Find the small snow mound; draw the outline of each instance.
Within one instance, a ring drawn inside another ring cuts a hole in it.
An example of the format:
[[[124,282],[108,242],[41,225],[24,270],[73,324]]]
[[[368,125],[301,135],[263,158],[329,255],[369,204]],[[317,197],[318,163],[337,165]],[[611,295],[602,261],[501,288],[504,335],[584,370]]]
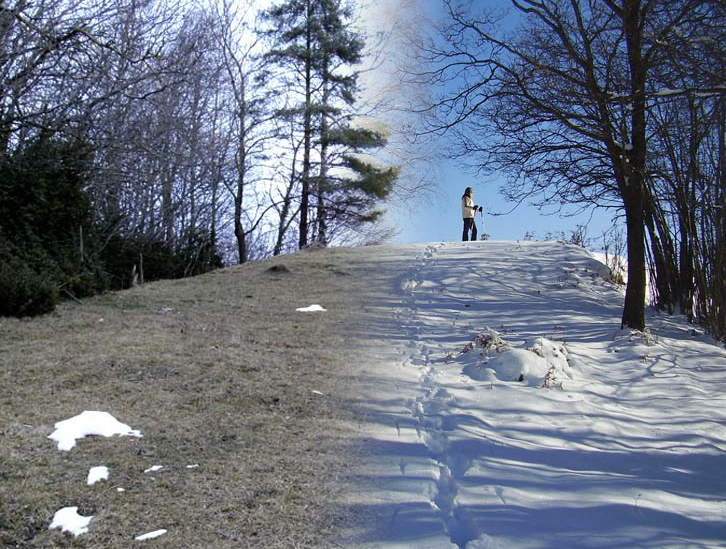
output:
[[[400,284],[400,287],[403,292],[407,292],[412,291],[416,289],[418,284],[416,280],[406,278],[406,279],[402,280]]]
[[[495,538],[489,536],[485,534],[480,534],[477,538],[466,543],[466,549],[500,549],[506,546],[506,543],[500,541]]]
[[[132,429],[127,425],[120,422],[107,412],[93,411],[85,411],[80,414],[69,419],[55,423],[55,431],[47,437],[57,442],[59,451],[70,451],[76,444],[76,440],[91,435],[110,437],[115,435],[141,437],[140,431]]]
[[[488,381],[492,382],[498,379],[495,370],[487,366],[487,364],[480,364],[475,363],[466,365],[463,369],[462,373],[472,379],[478,381]]]
[[[161,536],[167,533],[167,529],[160,529],[135,537],[135,541],[144,541],[156,538]]]
[[[477,381],[513,381],[522,382],[531,387],[562,387],[561,378],[572,378],[572,372],[569,362],[568,353],[565,345],[551,341],[545,338],[540,338],[530,347],[523,349],[513,348],[494,330],[488,329],[479,334],[458,353],[458,359],[466,362],[462,370],[463,374]]]
[[[325,312],[326,310],[325,308],[320,305],[316,304],[313,304],[307,307],[297,308],[296,311],[299,312]]]
[[[488,328],[476,336],[454,355],[450,353],[449,358],[455,358],[455,356],[469,355],[464,358],[476,358],[476,356],[487,356],[492,352],[500,353],[509,349],[509,344],[501,338],[500,334],[495,330]]]
[[[53,529],[60,528],[63,532],[68,532],[76,536],[89,532],[88,525],[94,516],[85,517],[78,514],[78,506],[72,507],[66,507],[59,510],[55,513],[49,529]]]
[[[549,369],[553,369],[558,373],[565,376],[570,379],[573,377],[568,350],[565,344],[555,342],[543,337],[537,339],[533,346],[528,349],[546,360]]]
[[[87,485],[93,485],[98,482],[102,480],[107,480],[109,477],[109,469],[104,466],[96,466],[98,467],[93,467],[89,470],[87,478]]]
[[[498,379],[504,381],[520,381],[529,386],[541,386],[549,369],[546,360],[530,350],[526,349],[512,349],[507,352],[503,353],[489,362],[489,366],[495,373]]]
[[[154,465],[144,470],[144,474],[145,473],[155,472],[160,470],[163,469],[163,465]]]
[[[619,353],[623,360],[628,360],[641,359],[646,361],[650,355],[657,353],[660,346],[658,338],[650,333],[646,327],[646,331],[632,330],[618,330],[613,336],[612,342],[608,349],[608,353]]]

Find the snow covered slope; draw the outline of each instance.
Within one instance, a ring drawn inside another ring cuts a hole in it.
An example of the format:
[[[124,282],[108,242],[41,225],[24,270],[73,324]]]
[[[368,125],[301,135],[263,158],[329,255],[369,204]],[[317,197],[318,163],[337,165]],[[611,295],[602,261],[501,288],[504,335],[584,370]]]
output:
[[[359,426],[360,438],[370,455],[361,465],[348,502],[356,516],[369,518],[344,544],[362,547],[726,547],[726,351],[680,319],[650,315],[648,335],[619,330],[623,291],[606,281],[606,269],[579,247],[551,242],[478,242],[405,245],[366,249],[377,259],[368,277],[361,346],[357,351],[362,388],[358,404],[365,418]]]

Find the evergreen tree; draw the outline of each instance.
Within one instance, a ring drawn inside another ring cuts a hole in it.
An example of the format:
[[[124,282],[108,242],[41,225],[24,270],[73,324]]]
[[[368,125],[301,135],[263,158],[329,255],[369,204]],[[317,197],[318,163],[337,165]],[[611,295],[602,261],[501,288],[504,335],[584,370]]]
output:
[[[365,41],[353,30],[351,9],[340,0],[288,0],[266,11],[266,17],[272,30],[268,33],[274,43],[268,55],[280,67],[290,69],[297,77],[293,85],[297,85],[303,101],[280,114],[302,118],[303,156],[300,177],[301,184],[299,244],[301,248],[309,244],[311,227],[317,242],[326,244],[329,240],[328,222],[349,220],[348,228],[354,228],[364,220],[374,221],[379,215],[372,210],[376,201],[387,198],[399,170],[378,168],[363,159],[360,153],[384,146],[385,142],[382,135],[372,131],[352,127],[351,122],[355,113],[353,109],[358,91],[358,71],[353,69],[361,60]],[[311,197],[315,199],[315,225],[310,225]],[[315,159],[318,163],[317,176],[313,176]]]
[[[346,125],[328,132],[326,137],[329,141],[328,146],[337,152],[330,159],[330,170],[323,182],[323,189],[319,192],[325,196],[324,207],[318,210],[318,226],[323,225],[324,233],[318,232],[318,241],[324,244],[328,242],[327,237],[335,235],[336,230],[355,229],[366,223],[373,223],[381,217],[383,210],[377,209],[377,204],[386,199],[391,192],[400,172],[399,167],[381,167],[370,161],[364,153],[385,146],[386,140],[380,133],[370,130]]]
[[[280,115],[297,117],[302,115],[303,151],[302,169],[300,177],[302,190],[301,192],[299,240],[300,249],[308,244],[308,218],[311,170],[311,150],[313,134],[313,112],[314,70],[313,61],[315,57],[314,40],[320,36],[320,31],[316,28],[317,18],[316,8],[320,0],[288,0],[283,3],[272,7],[264,15],[273,30],[268,33],[273,38],[273,46],[267,57],[283,68],[288,68],[296,74],[302,88],[303,96],[302,102],[280,113]]]
[[[330,156],[330,146],[336,143],[328,136],[336,118],[342,115],[341,109],[335,106],[336,100],[347,106],[353,106],[357,89],[357,73],[341,74],[335,69],[342,65],[346,67],[360,63],[363,43],[357,35],[349,30],[350,10],[342,6],[339,0],[321,0],[322,32],[320,44],[320,72],[322,92],[320,114],[320,138],[321,144],[319,173],[316,186],[317,196],[317,242],[327,244],[326,196],[330,190],[329,170],[331,161]],[[348,122],[344,117],[343,124]]]
[[[0,160],[0,315],[26,316],[45,313],[53,309],[60,294],[75,297],[83,297],[103,288],[105,282],[95,248],[95,233],[92,220],[92,203],[84,188],[86,184],[85,174],[90,157],[87,144],[63,141],[42,135],[31,143]]]

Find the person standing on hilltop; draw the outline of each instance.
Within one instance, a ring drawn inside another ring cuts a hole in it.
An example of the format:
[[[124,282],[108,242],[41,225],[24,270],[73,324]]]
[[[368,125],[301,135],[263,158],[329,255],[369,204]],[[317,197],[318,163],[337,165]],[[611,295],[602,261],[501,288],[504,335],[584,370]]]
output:
[[[462,241],[468,241],[466,240],[477,241],[477,228],[475,222],[475,215],[477,211],[482,211],[482,207],[474,204],[473,197],[473,191],[471,187],[467,187],[462,197],[462,206],[463,228]],[[471,233],[471,238],[469,238],[469,233]]]

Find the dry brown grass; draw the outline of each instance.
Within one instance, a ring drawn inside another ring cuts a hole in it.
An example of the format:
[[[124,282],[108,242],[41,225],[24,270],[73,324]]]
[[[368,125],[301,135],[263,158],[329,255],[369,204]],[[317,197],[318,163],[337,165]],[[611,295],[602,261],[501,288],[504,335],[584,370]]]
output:
[[[0,547],[128,548],[135,545],[133,537],[163,527],[169,533],[148,543],[164,548],[317,547],[331,546],[338,518],[330,504],[339,488],[337,479],[345,471],[346,449],[343,440],[347,376],[343,339],[354,297],[346,291],[348,250],[324,250],[231,268],[187,280],[161,282],[60,306],[55,313],[32,320],[0,319]],[[55,422],[77,415],[84,410],[104,410],[143,433],[143,438],[85,438],[71,452],[60,452],[48,437]],[[89,533],[75,538],[48,527],[55,511],[69,505],[79,506],[79,513],[94,516]],[[110,480],[91,486],[84,484],[89,468],[103,464],[110,468]],[[327,306],[327,314],[296,313],[294,309],[314,303]],[[154,474],[142,472],[156,463],[165,467]],[[290,272],[268,270],[283,263]]]

